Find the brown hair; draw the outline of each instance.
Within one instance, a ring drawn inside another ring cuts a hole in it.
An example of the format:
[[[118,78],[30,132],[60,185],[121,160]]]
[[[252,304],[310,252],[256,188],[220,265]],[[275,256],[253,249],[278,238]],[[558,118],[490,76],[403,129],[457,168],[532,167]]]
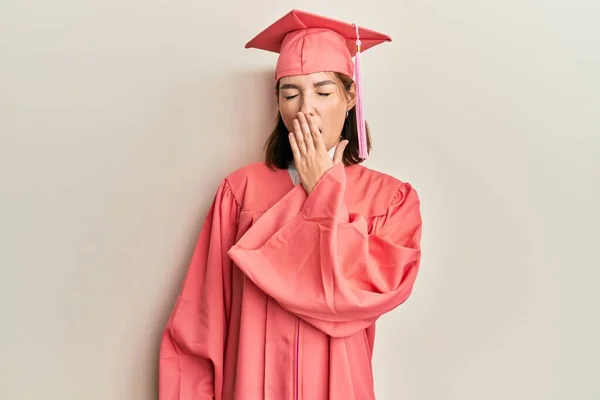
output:
[[[275,127],[264,145],[266,165],[271,168],[287,169],[293,159],[293,155],[289,141],[288,135],[288,131],[279,112],[278,113]],[[358,126],[356,120],[356,107],[353,107],[349,112],[344,124],[341,134],[342,138],[349,141],[344,151],[343,158],[343,164],[348,165],[360,164],[364,161],[359,157]],[[341,73],[334,72],[333,74],[344,89],[344,93],[348,94],[351,86],[354,82],[352,79]],[[369,153],[372,147],[371,142],[370,131],[368,125],[365,120],[367,141],[367,148]],[[276,93],[279,97],[279,82],[276,83]]]

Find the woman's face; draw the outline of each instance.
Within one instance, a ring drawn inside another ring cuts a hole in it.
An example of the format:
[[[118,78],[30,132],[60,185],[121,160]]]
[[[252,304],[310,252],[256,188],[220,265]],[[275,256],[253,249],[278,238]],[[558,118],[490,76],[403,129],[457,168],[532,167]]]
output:
[[[289,132],[293,131],[293,122],[299,112],[311,115],[321,132],[327,151],[337,145],[345,120],[347,111],[353,107],[355,102],[355,92],[353,83],[350,93],[346,93],[338,79],[334,74],[321,72],[310,74],[285,77],[280,80],[279,85],[278,107],[284,123]]]

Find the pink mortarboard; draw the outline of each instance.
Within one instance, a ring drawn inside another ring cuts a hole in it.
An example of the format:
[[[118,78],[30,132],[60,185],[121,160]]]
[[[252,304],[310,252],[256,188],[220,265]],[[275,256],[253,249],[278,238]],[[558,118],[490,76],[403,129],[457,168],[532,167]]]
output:
[[[362,85],[360,70],[360,53],[383,42],[392,41],[389,36],[353,24],[298,10],[292,10],[260,33],[246,44],[245,48],[254,48],[279,53],[275,74],[276,81],[285,76],[308,74],[318,72],[339,72],[355,80],[357,98],[356,109],[357,122],[359,137],[359,152],[362,159],[367,159],[366,125],[364,121]]]

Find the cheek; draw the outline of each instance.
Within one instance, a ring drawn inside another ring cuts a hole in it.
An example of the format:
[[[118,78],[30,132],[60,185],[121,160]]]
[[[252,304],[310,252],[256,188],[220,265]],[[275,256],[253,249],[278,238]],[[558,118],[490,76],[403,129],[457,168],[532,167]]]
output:
[[[293,102],[285,101],[280,100],[278,109],[281,116],[285,125],[290,132],[293,128],[293,121],[296,117],[297,113],[297,107],[294,106]]]
[[[341,133],[345,120],[345,108],[338,105],[330,108],[326,114],[325,119],[328,130],[328,136],[332,135],[333,139],[337,141],[337,139]]]
[[[325,143],[328,148],[334,145],[339,139],[342,131],[343,125],[343,121],[338,117],[330,117],[325,125],[325,129],[323,133],[323,139]]]

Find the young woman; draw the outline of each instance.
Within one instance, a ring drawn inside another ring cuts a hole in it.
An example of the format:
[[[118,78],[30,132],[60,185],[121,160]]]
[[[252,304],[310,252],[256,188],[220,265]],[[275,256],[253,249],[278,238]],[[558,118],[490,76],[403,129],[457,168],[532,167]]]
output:
[[[275,75],[279,120],[266,145],[266,160],[239,169],[223,179],[203,227],[180,294],[163,335],[160,359],[160,400],[244,399],[295,400],[364,400],[375,399],[371,365],[376,319],[404,302],[411,293],[420,263],[421,216],[418,195],[410,184],[360,165],[371,145],[361,114],[359,74],[354,82],[356,44],[358,32],[363,51],[390,38],[385,35],[320,16],[293,10],[253,39],[247,46],[280,53]]]

